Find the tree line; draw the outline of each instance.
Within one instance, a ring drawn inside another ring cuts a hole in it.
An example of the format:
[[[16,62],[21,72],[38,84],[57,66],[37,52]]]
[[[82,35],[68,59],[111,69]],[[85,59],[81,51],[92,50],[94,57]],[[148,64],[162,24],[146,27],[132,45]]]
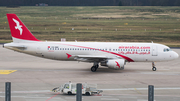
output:
[[[36,4],[43,3],[48,4],[50,6],[180,6],[180,0],[0,0],[0,6],[35,6]]]
[[[119,2],[119,6],[180,6],[180,0],[120,0]]]

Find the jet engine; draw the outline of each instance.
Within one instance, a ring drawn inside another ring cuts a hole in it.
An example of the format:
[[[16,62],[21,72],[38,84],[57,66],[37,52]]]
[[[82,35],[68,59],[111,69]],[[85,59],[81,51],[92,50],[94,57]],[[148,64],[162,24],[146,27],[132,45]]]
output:
[[[124,59],[114,59],[110,60],[101,62],[101,66],[107,66],[108,68],[115,69],[124,69],[125,61]]]

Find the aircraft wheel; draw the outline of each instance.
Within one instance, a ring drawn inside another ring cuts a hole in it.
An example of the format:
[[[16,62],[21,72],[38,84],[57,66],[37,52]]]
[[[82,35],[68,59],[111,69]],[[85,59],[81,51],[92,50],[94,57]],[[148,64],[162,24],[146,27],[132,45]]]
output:
[[[88,92],[86,92],[85,95],[90,96],[90,93]]]
[[[155,71],[156,71],[156,67],[153,67],[152,70]]]
[[[96,72],[97,68],[96,66],[92,66],[91,69],[92,72]]]
[[[72,95],[72,92],[68,92],[68,95]]]

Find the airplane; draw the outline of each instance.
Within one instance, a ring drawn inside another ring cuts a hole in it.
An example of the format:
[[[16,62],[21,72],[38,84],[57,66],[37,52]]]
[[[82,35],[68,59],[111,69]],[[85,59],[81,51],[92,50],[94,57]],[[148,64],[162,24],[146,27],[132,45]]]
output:
[[[143,43],[121,42],[55,42],[41,41],[37,39],[36,38],[28,29],[16,15],[17,14],[7,14],[7,18],[8,20],[13,42],[4,44],[3,47],[8,49],[27,54],[43,58],[65,61],[76,61],[93,63],[93,66],[91,67],[91,71],[94,72],[98,69],[99,65],[109,67],[107,68],[114,69],[120,69],[120,70],[124,69],[124,65],[128,62],[152,62],[152,70],[155,71],[157,70],[155,66],[154,62],[163,61],[173,60],[178,58],[179,56],[176,52],[172,51],[169,47],[161,44],[155,43]]]

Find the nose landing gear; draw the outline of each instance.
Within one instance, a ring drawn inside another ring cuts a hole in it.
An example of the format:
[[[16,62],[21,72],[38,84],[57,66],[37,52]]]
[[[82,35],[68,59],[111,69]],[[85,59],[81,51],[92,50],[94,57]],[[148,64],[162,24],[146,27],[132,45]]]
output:
[[[152,70],[155,71],[157,70],[155,66],[154,62],[152,62]]]

